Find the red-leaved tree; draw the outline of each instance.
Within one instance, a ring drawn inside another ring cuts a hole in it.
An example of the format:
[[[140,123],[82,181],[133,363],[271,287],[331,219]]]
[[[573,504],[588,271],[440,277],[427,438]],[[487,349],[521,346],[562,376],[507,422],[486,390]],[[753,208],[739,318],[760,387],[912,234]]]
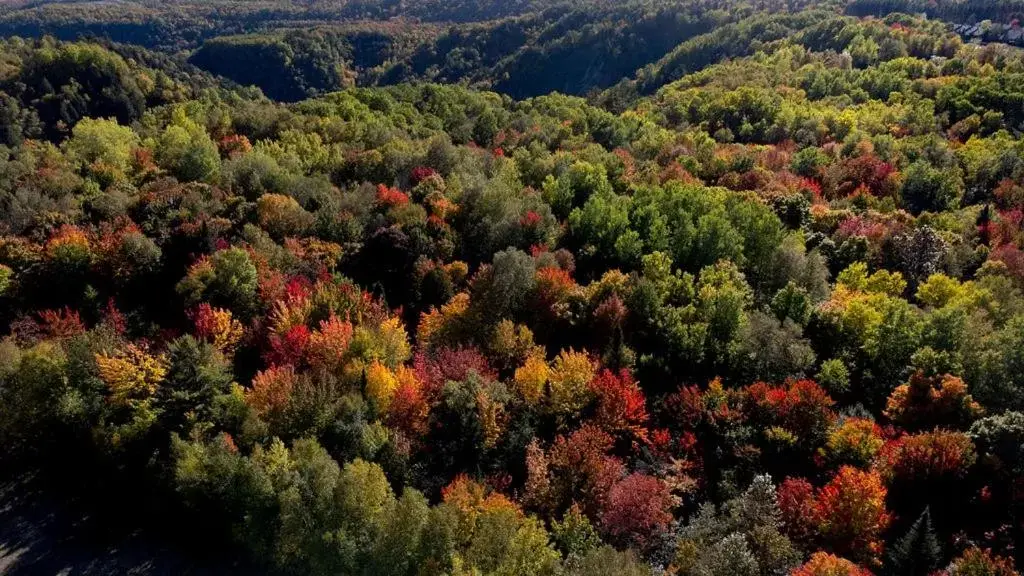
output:
[[[623,543],[633,544],[643,548],[655,535],[664,530],[673,517],[670,511],[672,499],[668,486],[660,479],[640,473],[633,473],[614,484],[610,489],[605,499],[601,515],[601,527],[608,536]]]
[[[803,479],[788,479],[779,487],[778,498],[786,530],[794,539],[807,545],[823,546],[835,553],[864,563],[877,564],[883,551],[883,534],[891,520],[885,505],[887,490],[877,472],[860,470],[850,466],[843,466],[825,486],[815,490]]]

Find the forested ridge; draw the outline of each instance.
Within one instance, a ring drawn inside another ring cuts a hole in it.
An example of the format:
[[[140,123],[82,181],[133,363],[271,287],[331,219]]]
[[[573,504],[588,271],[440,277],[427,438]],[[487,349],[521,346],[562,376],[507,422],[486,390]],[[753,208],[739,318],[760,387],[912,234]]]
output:
[[[0,29],[60,35],[0,40],[0,509],[25,485],[105,530],[141,533],[216,571],[277,574],[577,576],[1014,576],[1022,559],[1024,444],[1024,53],[1008,45],[967,43],[946,22],[971,2],[893,3],[688,1],[570,5],[537,1],[525,3],[220,2],[29,3],[0,10]],[[29,574],[54,565],[34,558],[7,560],[0,529],[0,569]],[[125,42],[149,25],[165,31],[157,43]],[[71,40],[102,28],[127,32]]]
[[[840,5],[837,1],[811,2],[806,0],[746,2],[731,0],[677,0],[655,3],[645,0],[620,3],[592,0],[584,3],[549,0],[519,3],[485,1],[458,3],[418,2],[409,7],[379,2],[326,2],[297,3],[277,1],[243,2],[220,0],[211,3],[177,2],[102,2],[46,3],[0,14],[0,33],[35,36],[50,34],[65,40],[96,37],[173,53],[187,51],[195,65],[243,84],[255,84],[276,100],[296,101],[353,85],[397,84],[406,81],[458,82],[480,88],[491,88],[517,98],[542,95],[555,90],[580,96],[605,88],[664,56],[681,42],[757,14],[795,11],[812,5],[823,9]]]

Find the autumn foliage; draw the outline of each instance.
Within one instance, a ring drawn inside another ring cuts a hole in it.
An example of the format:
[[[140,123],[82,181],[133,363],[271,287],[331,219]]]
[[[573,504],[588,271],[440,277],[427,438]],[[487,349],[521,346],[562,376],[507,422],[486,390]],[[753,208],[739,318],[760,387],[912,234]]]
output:
[[[948,374],[929,378],[920,371],[913,374],[908,382],[896,388],[888,400],[885,415],[893,421],[908,429],[925,429],[941,425],[959,428],[966,427],[982,413],[981,406],[968,394],[966,385],[962,379]]]
[[[592,379],[590,386],[597,398],[597,405],[594,418],[598,425],[611,434],[621,434],[636,440],[643,441],[647,439],[646,427],[648,419],[645,396],[628,370],[623,369],[617,374],[605,368]]]
[[[195,332],[197,336],[208,341],[225,354],[233,352],[243,336],[243,329],[241,323],[233,317],[230,311],[219,308],[215,308],[206,303],[201,303],[194,313]]]
[[[845,559],[823,552],[815,552],[807,562],[798,569],[792,572],[790,576],[872,576],[872,572]]]
[[[608,490],[601,515],[602,528],[613,538],[627,538],[642,547],[649,539],[665,528],[672,518],[671,510],[672,499],[667,485],[661,479],[638,473],[634,473],[618,481]]]
[[[0,29],[0,469],[31,482],[4,489],[14,503],[28,487],[118,531],[157,526],[183,552],[257,573],[419,576],[1010,576],[1024,558],[1024,62],[1017,1],[781,0],[302,2],[74,2],[5,2]],[[11,561],[14,573],[39,569],[25,553]],[[110,573],[117,558],[102,556],[93,571]],[[59,39],[111,35],[120,42]]]
[[[882,537],[891,520],[885,502],[887,491],[879,474],[871,471],[864,471],[844,465],[828,483],[816,489],[803,479],[787,479],[779,488],[779,504],[787,529],[797,540],[808,539],[819,541],[837,554],[866,563],[879,563],[883,550]]]

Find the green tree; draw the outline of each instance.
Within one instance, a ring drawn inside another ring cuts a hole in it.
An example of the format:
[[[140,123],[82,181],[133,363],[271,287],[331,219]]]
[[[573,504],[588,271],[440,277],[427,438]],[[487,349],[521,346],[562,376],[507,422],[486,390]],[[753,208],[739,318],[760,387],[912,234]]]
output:
[[[177,284],[176,290],[184,297],[187,305],[191,306],[203,301],[207,301],[215,306],[226,307],[244,317],[256,312],[258,304],[257,298],[258,278],[257,270],[248,252],[240,248],[229,248],[215,253],[207,260],[202,260],[191,268],[187,276]]]
[[[904,174],[904,180],[901,192],[902,205],[913,214],[918,214],[925,211],[939,212],[956,207],[960,196],[962,184],[955,171],[945,170],[932,167],[929,163],[923,160],[919,160],[908,167]]]
[[[400,576],[412,573],[420,564],[422,535],[430,518],[430,508],[425,497],[417,491],[407,488],[394,504],[366,558],[365,573],[374,576]]]
[[[841,359],[834,358],[822,362],[819,370],[815,378],[830,394],[834,395],[843,394],[849,390],[850,382],[850,377],[849,370]]]
[[[66,152],[84,164],[103,163],[122,173],[127,170],[133,149],[139,145],[139,138],[129,127],[119,125],[116,120],[83,118],[72,130],[72,136],[65,144]]]
[[[587,516],[583,514],[578,506],[572,506],[565,514],[561,521],[556,520],[552,521],[552,531],[554,540],[559,550],[567,557],[574,557],[578,560],[585,556],[590,552],[600,547],[601,540],[596,529],[592,524]]]
[[[178,110],[175,111],[174,123],[166,127],[157,142],[156,157],[158,162],[173,173],[179,180],[188,182],[195,181],[204,182],[213,180],[219,173],[221,165],[218,148],[204,128]]]
[[[804,339],[799,325],[787,318],[780,322],[773,316],[757,311],[749,313],[747,321],[738,332],[735,347],[732,352],[732,371],[744,381],[759,381],[776,382],[791,377],[801,377],[814,365],[815,355],[809,341]]]
[[[232,380],[230,366],[223,357],[211,344],[196,339],[189,334],[175,340],[169,345],[167,354],[168,366],[164,384],[158,389],[156,402],[160,414],[159,419],[168,430],[188,437],[186,425],[189,421],[196,423],[208,423],[213,420],[215,407],[214,401],[219,395],[228,394]]]
[[[492,264],[483,270],[473,282],[471,306],[479,321],[487,325],[495,324],[503,318],[508,318],[522,311],[528,296],[536,284],[534,260],[528,254],[516,249],[508,249],[494,254]]]
[[[638,233],[630,228],[629,212],[631,203],[628,197],[620,196],[610,192],[592,194],[581,208],[573,209],[568,218],[569,241],[582,263],[589,269],[601,270],[616,267],[632,268],[639,264],[643,246]]]
[[[637,558],[633,551],[619,551],[609,546],[604,546],[594,549],[579,558],[570,558],[567,563],[566,576],[649,576],[651,572],[650,568]]]
[[[894,576],[929,576],[939,567],[941,560],[941,548],[933,530],[929,509],[926,508],[904,536],[895,543],[888,553],[887,571]]]
[[[553,212],[560,218],[567,218],[574,208],[581,207],[591,196],[600,194],[607,197],[613,193],[612,187],[608,180],[605,168],[599,165],[595,165],[582,161],[578,161],[571,166],[556,178],[550,177],[543,183],[543,199],[550,204]]]
[[[723,259],[713,266],[702,269],[697,285],[696,304],[698,312],[708,327],[708,359],[713,362],[722,362],[726,360],[747,320],[746,308],[752,299],[752,293],[744,277],[734,263]]]
[[[811,315],[813,309],[811,301],[807,291],[793,282],[789,282],[784,288],[778,291],[772,299],[770,306],[773,313],[781,322],[787,318],[799,325],[806,325]]]
[[[335,503],[335,492],[340,476],[339,466],[315,440],[303,439],[295,442],[291,448],[288,475],[289,483],[277,492],[280,526],[277,537],[275,555],[276,561],[280,567],[303,568],[313,574],[326,574],[344,568],[348,556],[354,552],[347,547],[352,544],[333,531],[340,521],[341,511]]]

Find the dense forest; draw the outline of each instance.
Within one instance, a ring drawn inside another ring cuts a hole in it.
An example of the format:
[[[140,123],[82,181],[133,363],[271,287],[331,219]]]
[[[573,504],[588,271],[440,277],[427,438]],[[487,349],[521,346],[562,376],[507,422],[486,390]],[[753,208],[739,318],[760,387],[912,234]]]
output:
[[[200,563],[213,559],[239,573],[442,576],[1013,576],[1024,557],[1024,107],[1024,52],[1005,44],[965,42],[950,25],[987,11],[1002,19],[1017,11],[1015,2],[844,2],[684,0],[661,3],[449,2],[152,2],[23,3],[0,8],[0,151],[0,481],[30,482],[59,506],[83,512],[106,531],[144,531]]]
[[[654,4],[647,0],[570,2],[547,0],[519,3],[478,2],[454,3],[418,2],[412,6],[375,2],[314,1],[302,4],[279,0],[252,2],[222,0],[206,3],[179,0],[170,2],[49,2],[0,10],[0,34],[30,36],[50,34],[60,39],[100,38],[172,53],[185,53],[196,66],[244,85],[257,85],[274,100],[294,102],[351,86],[391,85],[409,81],[457,83],[480,89],[491,89],[518,99],[543,95],[553,91],[571,95],[592,96],[645,68],[661,68],[666,59],[676,58],[675,79],[725,57],[750,56],[764,43],[782,40],[807,26],[810,8],[861,16],[885,16],[892,13],[923,14],[949,22],[985,24],[975,34],[988,41],[1007,41],[1005,34],[1024,13],[1021,2],[913,2],[909,0],[855,0],[846,5],[840,0],[670,0]],[[1024,44],[1024,33],[1009,41]]]

